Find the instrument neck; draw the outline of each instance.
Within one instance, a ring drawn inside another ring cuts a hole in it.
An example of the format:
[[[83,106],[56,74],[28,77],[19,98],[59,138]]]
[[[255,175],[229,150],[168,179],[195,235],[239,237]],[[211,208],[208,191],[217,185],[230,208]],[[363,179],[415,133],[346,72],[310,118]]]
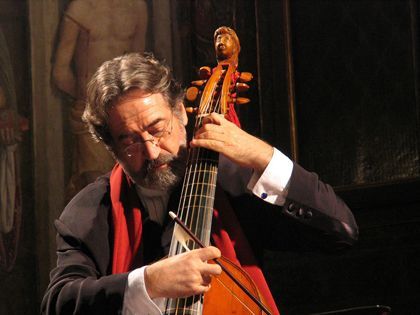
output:
[[[190,151],[182,190],[178,210],[178,215],[181,219],[196,236],[208,247],[210,240],[211,221],[212,217],[217,178],[218,166],[218,153],[202,148],[191,148]]]

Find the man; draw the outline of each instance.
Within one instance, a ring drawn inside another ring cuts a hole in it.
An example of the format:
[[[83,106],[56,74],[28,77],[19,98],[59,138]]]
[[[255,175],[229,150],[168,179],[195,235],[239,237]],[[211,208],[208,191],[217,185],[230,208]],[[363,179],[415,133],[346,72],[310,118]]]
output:
[[[42,312],[49,314],[115,314],[121,311],[125,314],[159,314],[163,307],[162,298],[183,297],[204,293],[209,290],[211,278],[221,273],[220,267],[206,262],[223,254],[229,256],[248,269],[274,314],[279,313],[252,250],[262,250],[261,239],[265,246],[280,249],[305,249],[311,247],[341,248],[351,245],[357,238],[357,226],[349,209],[334,193],[331,187],[319,181],[316,175],[306,171],[264,141],[250,135],[220,115],[212,113],[203,119],[203,125],[195,134],[190,146],[210,149],[220,153],[219,180],[225,194],[217,195],[215,203],[219,216],[214,218],[212,230],[212,244],[221,244],[222,251],[212,246],[156,261],[167,249],[167,236],[171,226],[167,219],[167,211],[172,209],[185,168],[186,132],[187,116],[182,103],[183,91],[172,78],[169,69],[149,55],[129,54],[104,63],[93,77],[88,87],[88,103],[83,116],[91,131],[112,153],[117,163],[110,175],[101,178],[81,191],[69,204],[56,222],[58,263],[51,275],[51,281],[42,303]],[[227,204],[231,201],[241,207],[235,210],[238,220]],[[222,219],[227,212],[229,220]],[[227,237],[227,242],[219,241]]]
[[[74,99],[70,113],[70,126],[74,139],[72,167],[72,175],[69,182],[67,194],[69,198],[73,197],[79,190],[89,183],[94,181],[98,176],[106,173],[112,169],[113,163],[112,157],[102,145],[93,141],[85,125],[81,119],[83,113],[86,96],[86,86],[88,81],[99,66],[105,61],[128,52],[143,52],[145,47],[148,15],[146,0],[71,0],[62,19],[61,29],[54,61],[52,75],[55,85],[62,91]]]

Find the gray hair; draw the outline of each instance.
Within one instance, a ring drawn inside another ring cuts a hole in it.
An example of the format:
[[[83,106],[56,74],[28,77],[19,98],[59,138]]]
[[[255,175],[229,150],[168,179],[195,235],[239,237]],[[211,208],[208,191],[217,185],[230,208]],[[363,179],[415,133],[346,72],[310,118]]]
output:
[[[122,96],[128,91],[132,89],[138,89],[148,94],[153,94],[160,93],[168,103],[172,109],[176,109],[176,105],[183,101],[184,96],[184,92],[180,84],[176,82],[173,78],[169,67],[160,62],[150,54],[131,53],[113,59],[102,64],[93,76],[87,86],[87,103],[82,118],[87,124],[93,137],[101,141],[110,149],[112,142],[112,138],[109,130],[108,119],[109,119],[108,110]]]

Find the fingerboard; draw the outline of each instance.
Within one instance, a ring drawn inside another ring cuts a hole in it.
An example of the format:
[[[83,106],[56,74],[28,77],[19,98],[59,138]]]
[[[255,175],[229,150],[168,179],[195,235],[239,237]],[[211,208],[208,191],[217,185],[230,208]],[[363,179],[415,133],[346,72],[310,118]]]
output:
[[[189,161],[187,167],[177,215],[195,235],[199,238],[201,242],[207,246],[210,244],[211,226],[217,178],[218,164],[218,153],[209,150],[197,148],[190,149]],[[201,314],[202,310],[202,295],[187,298],[171,299],[166,300],[165,314]],[[180,254],[187,251],[173,235],[170,248],[169,256]],[[197,244],[191,240],[187,240],[186,244],[189,250],[200,248]]]
[[[206,246],[210,245],[211,227],[217,178],[218,164],[219,153],[202,148],[190,148],[184,181],[177,215],[202,243]],[[226,114],[227,105],[227,98],[222,96],[224,93],[225,97],[230,87],[230,79],[233,75],[234,69],[227,64],[219,64],[215,69],[204,90],[201,99],[200,105],[195,124],[195,132],[201,127],[203,117],[213,112]],[[202,314],[203,300],[203,295],[199,295],[186,298],[166,299],[165,314]],[[174,231],[169,252],[169,256],[174,256],[199,247],[193,240],[188,240],[184,243],[188,249],[185,249],[177,239]]]

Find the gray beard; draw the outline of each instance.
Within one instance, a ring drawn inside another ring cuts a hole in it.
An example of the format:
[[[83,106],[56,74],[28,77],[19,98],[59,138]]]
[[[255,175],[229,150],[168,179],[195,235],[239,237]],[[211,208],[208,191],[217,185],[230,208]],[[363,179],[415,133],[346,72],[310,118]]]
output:
[[[180,147],[178,155],[160,154],[156,160],[146,160],[140,172],[139,176],[136,176],[136,182],[143,187],[158,190],[173,190],[180,182],[184,175],[186,167],[186,163],[188,151],[185,145]],[[157,166],[162,164],[167,164],[167,167],[163,169],[156,169]]]

